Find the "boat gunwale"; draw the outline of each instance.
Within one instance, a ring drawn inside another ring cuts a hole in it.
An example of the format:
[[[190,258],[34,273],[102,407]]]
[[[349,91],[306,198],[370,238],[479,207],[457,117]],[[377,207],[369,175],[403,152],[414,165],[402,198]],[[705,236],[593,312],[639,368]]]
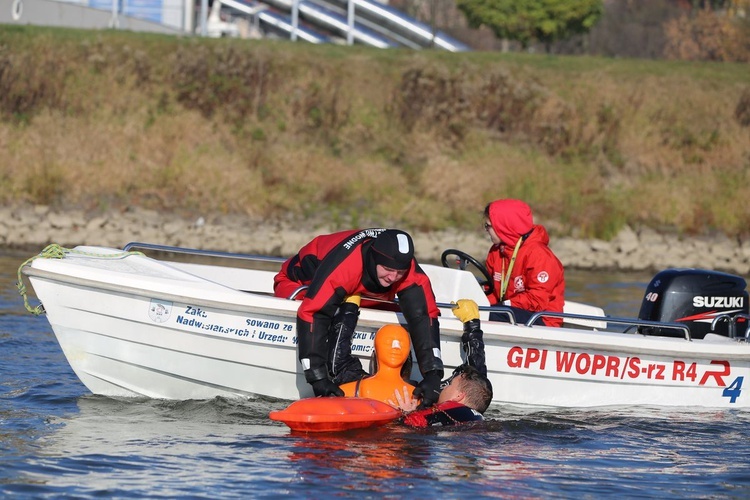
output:
[[[750,362],[750,343],[727,338],[725,342],[715,342],[696,339],[689,341],[683,338],[649,336],[637,333],[581,329],[568,327],[551,327],[483,321],[482,325],[486,344],[519,343],[577,350],[587,350],[661,357],[686,357],[700,359],[719,356],[727,360]],[[266,314],[275,317],[285,317],[296,312],[293,308],[283,309],[244,304],[235,302],[228,306],[227,302],[186,295],[182,295],[85,278],[27,266],[21,271],[28,277],[86,288],[131,295],[144,298],[165,300],[212,308],[219,310]],[[441,341],[456,340],[463,334],[463,325],[458,319],[441,315]],[[358,322],[359,326],[377,329],[387,321],[367,317],[367,315],[388,313],[397,315],[399,323],[406,324],[400,312],[367,309],[363,309]],[[270,299],[286,300],[270,296],[262,292],[244,291],[226,287],[228,291]],[[637,340],[638,345],[633,346],[618,342],[614,344],[601,342],[603,338],[610,340],[616,339]],[[560,339],[559,335],[569,335]]]

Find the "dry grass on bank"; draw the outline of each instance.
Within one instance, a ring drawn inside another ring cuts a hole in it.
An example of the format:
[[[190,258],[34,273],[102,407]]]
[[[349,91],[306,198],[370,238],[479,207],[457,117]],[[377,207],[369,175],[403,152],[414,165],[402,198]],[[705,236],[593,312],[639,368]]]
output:
[[[483,53],[455,54],[232,40],[196,40],[127,33],[0,27],[0,201],[6,204],[24,202],[81,207],[94,212],[133,205],[188,214],[239,214],[259,218],[324,218],[343,227],[374,223],[420,229],[478,226],[481,210],[489,200],[507,196],[526,199],[556,234],[609,237],[626,223],[691,234],[717,230],[732,235],[747,235],[750,221],[746,192],[750,177],[750,74],[746,65],[686,63]]]

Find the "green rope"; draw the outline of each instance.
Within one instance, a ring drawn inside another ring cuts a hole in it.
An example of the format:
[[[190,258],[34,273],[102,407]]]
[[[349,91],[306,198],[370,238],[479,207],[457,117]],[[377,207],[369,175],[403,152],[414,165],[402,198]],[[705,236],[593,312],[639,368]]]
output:
[[[40,315],[46,311],[41,303],[33,308],[29,303],[26,286],[23,281],[22,272],[23,268],[31,264],[35,259],[42,258],[62,259],[68,254],[75,254],[100,258],[123,258],[132,255],[145,255],[141,252],[122,252],[110,254],[104,254],[89,252],[85,252],[78,250],[65,248],[57,244],[50,244],[39,253],[23,262],[18,269],[17,276],[18,280],[16,285],[19,293],[23,298],[25,307],[27,311],[34,315]]]

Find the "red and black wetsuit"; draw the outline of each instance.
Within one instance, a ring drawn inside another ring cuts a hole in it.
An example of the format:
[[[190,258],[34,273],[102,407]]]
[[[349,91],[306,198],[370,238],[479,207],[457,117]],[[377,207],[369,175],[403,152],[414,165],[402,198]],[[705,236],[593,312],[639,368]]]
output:
[[[403,424],[414,427],[449,426],[475,421],[479,421],[483,420],[483,416],[478,412],[460,403],[453,401],[446,401],[425,409],[411,412],[404,417]]]
[[[353,230],[318,236],[302,248],[299,253],[285,262],[274,280],[275,296],[288,297],[303,284],[309,287],[295,298],[302,299],[297,315],[298,354],[309,382],[327,376],[328,349],[327,342],[330,324],[337,309],[347,296],[357,294],[384,300],[392,300],[398,295],[401,310],[406,320],[421,373],[438,370],[442,377],[443,365],[440,356],[440,344],[438,319],[439,311],[429,279],[412,257],[409,269],[400,281],[388,287],[381,286],[377,278],[374,260],[367,254],[374,241],[385,229],[373,229]]]

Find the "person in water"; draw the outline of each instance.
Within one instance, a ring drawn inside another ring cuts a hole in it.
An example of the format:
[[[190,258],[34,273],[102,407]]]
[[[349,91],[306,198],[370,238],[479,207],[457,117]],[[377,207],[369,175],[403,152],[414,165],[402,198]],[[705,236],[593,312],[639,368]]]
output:
[[[407,331],[400,325],[385,325],[378,330],[374,338],[376,372],[371,376],[340,386],[346,396],[369,398],[384,402],[408,412],[403,419],[404,424],[416,427],[425,427],[435,425],[451,425],[484,419],[482,415],[492,401],[492,388],[486,374],[483,334],[480,325],[478,307],[473,300],[460,299],[451,311],[464,323],[464,333],[462,337],[462,347],[468,361],[456,369],[451,377],[441,384],[442,389],[436,405],[430,408],[416,411],[419,402],[411,397],[414,386],[404,379],[404,367],[410,355],[410,343]]]
[[[274,281],[275,296],[301,300],[297,315],[298,356],[304,370],[305,379],[311,385],[315,396],[344,396],[339,384],[357,380],[367,375],[358,359],[351,354],[351,339],[357,319],[360,295],[364,294],[377,300],[391,301],[398,295],[400,309],[406,321],[422,378],[412,394],[421,399],[421,407],[429,407],[437,401],[444,371],[440,355],[439,312],[429,278],[415,261],[413,242],[409,233],[396,229],[373,228],[340,232],[316,237],[283,264]]]
[[[484,227],[492,242],[485,263],[488,273],[493,279],[494,293],[488,297],[491,304],[500,304],[511,307],[517,322],[526,322],[535,311],[563,312],[565,284],[563,266],[548,245],[549,236],[544,226],[534,223],[531,209],[525,202],[513,199],[501,199],[489,203],[484,209]],[[562,326],[562,318],[543,317],[542,320],[546,326]],[[491,313],[490,320],[507,321],[507,316],[500,313]]]
[[[408,391],[397,390],[393,393],[394,399],[387,400],[386,402],[407,412],[403,418],[403,424],[414,427],[448,426],[481,420],[492,400],[493,390],[487,375],[483,337],[477,304],[471,299],[459,299],[451,312],[463,322],[462,348],[466,356],[466,362],[455,369],[451,377],[441,384],[441,391],[436,404],[429,408],[419,408],[416,400],[410,397]]]

